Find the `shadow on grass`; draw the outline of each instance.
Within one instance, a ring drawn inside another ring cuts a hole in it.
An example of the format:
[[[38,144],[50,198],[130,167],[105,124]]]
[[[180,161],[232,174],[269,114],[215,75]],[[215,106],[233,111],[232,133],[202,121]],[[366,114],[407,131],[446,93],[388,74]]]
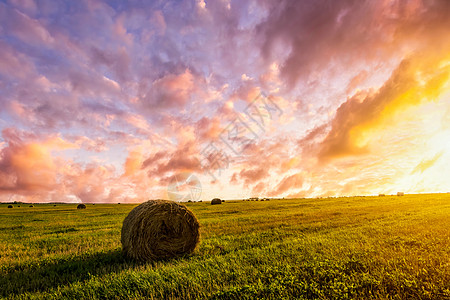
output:
[[[64,286],[76,282],[81,282],[89,279],[93,276],[97,276],[111,273],[115,273],[143,264],[126,259],[122,254],[121,249],[111,251],[79,256],[71,258],[67,258],[49,262],[45,262],[39,265],[20,265],[4,270],[0,274],[0,298],[21,294],[27,292],[43,292],[59,286]]]

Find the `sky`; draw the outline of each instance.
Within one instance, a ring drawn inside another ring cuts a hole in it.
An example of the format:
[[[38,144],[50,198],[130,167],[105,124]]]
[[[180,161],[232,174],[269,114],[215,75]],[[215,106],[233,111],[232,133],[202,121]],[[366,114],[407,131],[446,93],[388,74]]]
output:
[[[206,200],[216,197],[227,199],[254,197],[317,197],[388,194],[400,191],[407,193],[450,192],[450,0],[350,0],[334,1],[270,0],[94,1],[11,0],[0,3],[0,201],[49,202],[142,202],[149,199]]]

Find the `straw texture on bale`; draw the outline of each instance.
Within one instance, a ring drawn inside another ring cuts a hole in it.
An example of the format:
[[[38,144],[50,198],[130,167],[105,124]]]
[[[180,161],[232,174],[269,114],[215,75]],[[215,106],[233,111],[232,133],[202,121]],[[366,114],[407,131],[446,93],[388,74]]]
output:
[[[164,200],[151,200],[141,204],[133,209],[124,220],[121,233],[121,238],[122,248],[125,255],[136,260],[145,261],[167,259],[180,256],[191,253],[195,248],[199,241],[199,224],[197,219],[193,213],[185,206],[172,201]]]
[[[218,198],[215,198],[211,200],[211,205],[220,204],[222,203],[222,200]]]
[[[86,205],[84,204],[79,204],[77,207],[77,209],[86,209]]]

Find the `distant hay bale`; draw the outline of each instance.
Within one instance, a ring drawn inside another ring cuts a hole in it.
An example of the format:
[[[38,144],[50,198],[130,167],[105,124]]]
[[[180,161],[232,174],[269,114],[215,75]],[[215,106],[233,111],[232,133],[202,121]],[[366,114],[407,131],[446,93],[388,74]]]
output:
[[[211,200],[211,205],[221,204],[222,203],[221,199],[217,198],[215,198]]]
[[[82,204],[78,204],[77,209],[86,209],[86,205],[81,203]]]
[[[379,197],[384,197],[386,195],[384,194],[379,194]]]
[[[191,253],[195,248],[199,241],[199,224],[197,219],[193,213],[185,206],[172,201],[164,200],[151,200],[141,204],[133,209],[124,220],[121,233],[121,240],[123,253],[127,256],[136,260],[145,261],[165,259],[176,257]]]
[[[29,207],[34,207],[34,205],[29,205]]]
[[[8,208],[13,208],[13,205],[8,205]]]
[[[404,192],[399,192],[398,191],[397,196],[404,196]]]
[[[225,200],[221,200],[221,202],[225,202]]]

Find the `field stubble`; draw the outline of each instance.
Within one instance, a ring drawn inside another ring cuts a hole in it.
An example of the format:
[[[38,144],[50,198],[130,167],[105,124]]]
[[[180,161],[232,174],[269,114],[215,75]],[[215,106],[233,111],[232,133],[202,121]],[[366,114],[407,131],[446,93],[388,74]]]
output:
[[[74,299],[286,299],[450,299],[450,194],[445,194],[395,196],[276,200],[260,202],[228,201],[221,205],[212,206],[208,203],[187,203],[188,207],[195,213],[201,223],[201,242],[194,254],[173,260],[144,263],[138,263],[125,259],[121,253],[120,232],[123,219],[135,205],[127,204],[118,205],[108,204],[87,205],[86,210],[77,210],[75,205],[63,204],[55,206],[43,204],[27,207],[8,209],[6,204],[0,205],[0,297],[16,299],[38,298]]]

